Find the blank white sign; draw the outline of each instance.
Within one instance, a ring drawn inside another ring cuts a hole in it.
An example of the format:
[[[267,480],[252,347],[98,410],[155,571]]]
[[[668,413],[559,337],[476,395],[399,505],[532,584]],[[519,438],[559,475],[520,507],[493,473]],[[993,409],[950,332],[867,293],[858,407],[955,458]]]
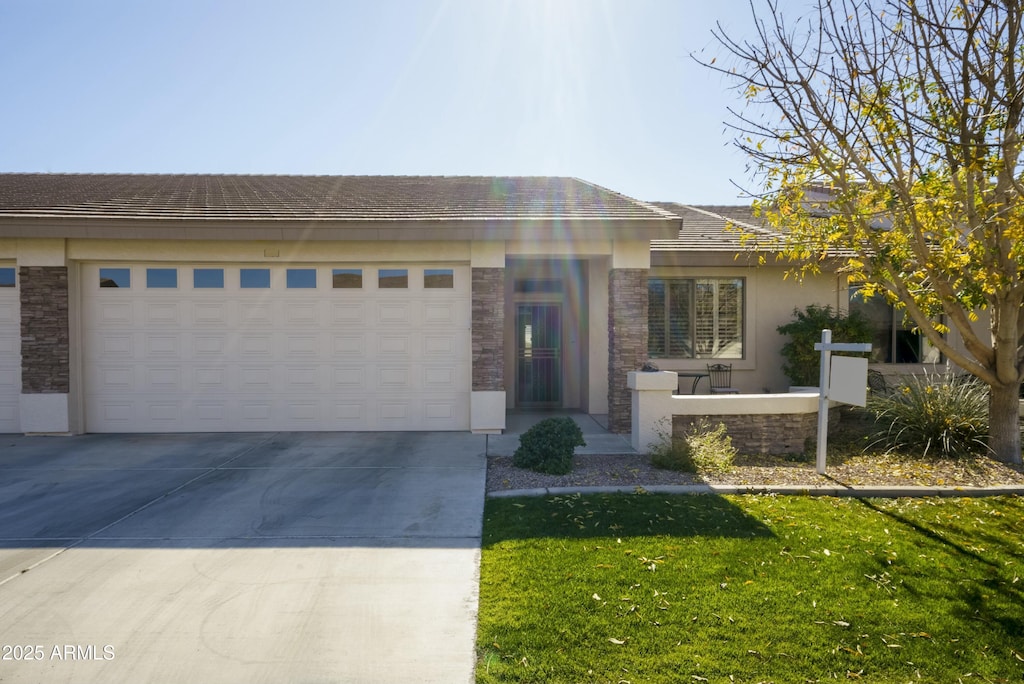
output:
[[[866,403],[867,373],[868,360],[864,358],[837,356],[831,356],[831,363],[828,398],[839,402],[863,407]]]

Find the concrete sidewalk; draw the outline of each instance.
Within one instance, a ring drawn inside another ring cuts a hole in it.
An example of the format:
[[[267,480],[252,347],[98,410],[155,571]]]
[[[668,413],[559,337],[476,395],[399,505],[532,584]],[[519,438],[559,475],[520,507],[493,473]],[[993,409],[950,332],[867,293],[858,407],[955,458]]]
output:
[[[0,643],[21,647],[0,663],[0,682],[471,682],[474,675],[476,606],[485,468],[484,437],[461,433],[269,433],[232,435],[85,436],[70,438],[0,437]]]

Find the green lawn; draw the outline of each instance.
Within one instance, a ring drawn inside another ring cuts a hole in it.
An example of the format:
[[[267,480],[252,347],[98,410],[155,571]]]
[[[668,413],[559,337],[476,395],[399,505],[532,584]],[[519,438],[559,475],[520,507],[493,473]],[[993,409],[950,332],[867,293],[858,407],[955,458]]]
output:
[[[879,682],[1024,682],[1024,498],[867,500],[763,496],[669,496],[644,494],[487,500],[481,571],[477,682],[800,682],[833,680]]]

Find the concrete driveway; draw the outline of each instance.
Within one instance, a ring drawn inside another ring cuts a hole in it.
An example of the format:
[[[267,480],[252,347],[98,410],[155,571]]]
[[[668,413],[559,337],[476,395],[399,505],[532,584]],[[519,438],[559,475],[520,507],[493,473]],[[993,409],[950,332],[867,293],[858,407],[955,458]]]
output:
[[[484,438],[464,433],[270,433],[229,435],[90,435],[70,438],[0,437],[0,682],[468,682],[472,680],[480,537],[485,477]]]

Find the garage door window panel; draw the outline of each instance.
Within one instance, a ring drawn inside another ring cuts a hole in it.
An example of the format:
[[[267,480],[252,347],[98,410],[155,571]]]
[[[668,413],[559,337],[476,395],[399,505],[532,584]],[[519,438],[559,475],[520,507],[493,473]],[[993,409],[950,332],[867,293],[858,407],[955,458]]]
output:
[[[454,276],[453,269],[424,269],[424,289],[454,289]]]
[[[0,288],[12,288],[16,286],[16,272],[15,268],[3,267],[5,268],[0,268]]]
[[[131,284],[131,268],[99,268],[99,286],[102,288],[130,288]]]
[[[270,288],[270,270],[262,268],[244,268],[240,270],[240,287],[243,289],[266,289]]]
[[[335,289],[362,289],[363,285],[362,280],[362,269],[332,269],[332,287]]]
[[[378,285],[379,289],[408,289],[408,269],[380,269],[378,272]]]
[[[286,287],[289,289],[316,289],[316,269],[287,269],[286,274]]]
[[[224,270],[220,268],[197,268],[193,270],[193,285],[194,289],[224,289]]]
[[[146,273],[146,277],[147,289],[173,289],[177,288],[178,282],[177,275],[177,269],[169,268],[147,268]]]

